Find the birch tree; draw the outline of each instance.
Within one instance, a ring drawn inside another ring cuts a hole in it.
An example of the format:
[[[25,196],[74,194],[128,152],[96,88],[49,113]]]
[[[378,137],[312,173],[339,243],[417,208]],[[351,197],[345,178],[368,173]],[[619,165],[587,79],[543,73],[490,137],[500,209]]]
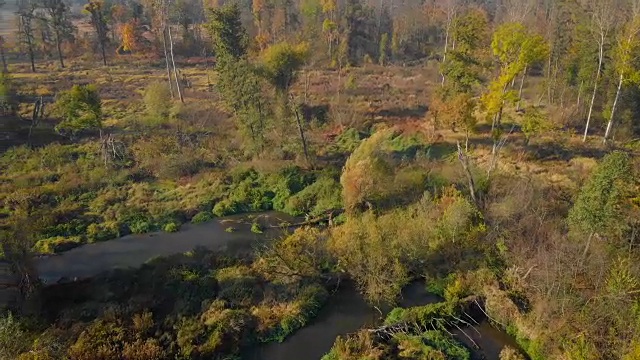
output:
[[[595,102],[602,73],[605,54],[605,47],[617,20],[616,15],[616,10],[619,0],[582,0],[590,14],[589,29],[598,50],[598,65],[596,71],[593,88],[592,96],[586,121],[585,129],[583,139],[583,143],[587,138]]]
[[[623,85],[628,84],[640,84],[640,68],[638,68],[638,60],[640,48],[640,15],[635,15],[625,27],[618,40],[614,55],[614,64],[615,70],[618,76],[618,81],[616,93],[613,104],[611,108],[609,119],[604,137],[603,142],[606,143],[611,133],[613,127],[616,110]]]

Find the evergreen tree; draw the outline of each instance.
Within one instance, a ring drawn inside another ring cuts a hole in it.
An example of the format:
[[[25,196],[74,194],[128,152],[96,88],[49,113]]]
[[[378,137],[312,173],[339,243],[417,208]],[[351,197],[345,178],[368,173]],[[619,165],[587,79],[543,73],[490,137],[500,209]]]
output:
[[[248,46],[248,38],[243,24],[242,26],[240,9],[236,3],[232,3],[224,6],[218,9],[210,9],[209,20],[207,27],[212,39],[217,57],[221,57],[230,56],[235,59],[240,59],[246,55]]]

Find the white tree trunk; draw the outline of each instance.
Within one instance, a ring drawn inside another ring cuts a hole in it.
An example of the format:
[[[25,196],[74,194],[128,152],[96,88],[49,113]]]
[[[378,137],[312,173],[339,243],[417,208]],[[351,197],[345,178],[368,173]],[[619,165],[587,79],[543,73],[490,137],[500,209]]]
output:
[[[445,40],[445,44],[442,62],[443,66],[446,62],[446,58],[447,56],[449,37],[450,29],[451,25],[450,21],[448,21],[446,29]],[[445,76],[444,72],[441,72],[441,86],[444,86],[445,82]]]
[[[597,93],[598,85],[601,74],[603,60],[604,54],[604,37],[602,34],[601,39],[599,46],[599,59],[596,77],[594,84],[594,88],[590,105],[583,138],[583,142],[586,142],[587,137],[590,124],[591,116],[592,118],[593,108],[594,104]]]
[[[614,117],[621,89],[624,79],[624,74],[622,73],[621,72],[620,76],[616,94],[614,102],[612,106],[610,118],[607,127],[604,137],[603,142],[605,145],[608,139],[612,128],[613,122]]]
[[[176,84],[177,91],[179,98],[182,103],[184,103],[184,99],[181,90],[181,88],[178,77],[174,58],[173,45],[171,30],[170,26],[168,26],[168,31],[170,46],[170,50],[171,60],[173,68],[174,77]]]

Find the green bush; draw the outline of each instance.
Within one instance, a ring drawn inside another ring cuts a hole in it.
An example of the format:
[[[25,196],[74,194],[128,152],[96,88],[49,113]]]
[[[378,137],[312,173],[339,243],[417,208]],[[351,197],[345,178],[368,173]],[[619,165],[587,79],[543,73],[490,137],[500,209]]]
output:
[[[210,221],[213,217],[211,213],[203,211],[204,212],[200,212],[194,216],[190,221],[194,224],[198,224]]]
[[[141,221],[137,221],[129,224],[129,228],[132,233],[135,234],[142,234],[150,232],[154,229],[151,223],[147,221],[143,220]]]
[[[342,189],[339,182],[330,175],[321,175],[314,183],[287,199],[286,205],[283,211],[294,216],[299,216],[305,214],[318,215],[329,210],[341,209],[343,207],[342,202]]]
[[[180,225],[176,223],[172,222],[167,224],[164,227],[164,231],[168,233],[173,233],[179,231],[180,227]]]
[[[221,217],[223,216],[235,214],[239,212],[236,206],[237,205],[230,200],[226,199],[216,203],[216,204],[213,209],[213,214],[216,216]]]
[[[86,233],[87,239],[89,243],[104,241],[116,238],[120,236],[120,223],[111,221],[110,222],[100,223],[96,223],[90,224],[87,228]]]
[[[94,85],[74,85],[71,89],[60,94],[54,105],[54,114],[63,120],[55,127],[57,132],[67,135],[74,136],[84,131],[99,129],[102,125],[102,105],[98,90]]]
[[[172,103],[170,90],[165,82],[154,82],[148,86],[144,94],[144,103],[146,107],[148,115],[152,118],[153,121],[160,123],[167,120],[170,116]]]
[[[37,241],[34,246],[33,251],[37,253],[48,254],[57,253],[70,250],[83,244],[84,240],[81,236],[68,237],[64,237],[58,236],[44,239]]]
[[[263,232],[262,226],[256,222],[253,222],[251,226],[251,232],[257,234],[262,234]]]

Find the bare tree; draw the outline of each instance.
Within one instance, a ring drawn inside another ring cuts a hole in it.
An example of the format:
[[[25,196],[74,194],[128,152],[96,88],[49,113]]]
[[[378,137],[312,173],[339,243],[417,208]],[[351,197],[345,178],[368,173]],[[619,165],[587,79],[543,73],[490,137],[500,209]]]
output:
[[[35,60],[34,43],[35,42],[34,35],[33,19],[35,18],[34,14],[35,10],[35,5],[31,3],[21,6],[17,13],[18,17],[18,22],[19,26],[18,33],[21,42],[26,45],[31,65],[32,72],[36,72],[35,64]]]
[[[69,9],[65,3],[61,0],[44,0],[42,4],[48,16],[47,22],[49,23],[53,31],[60,65],[63,69],[65,66],[61,46],[63,39],[69,37],[73,31],[74,27],[67,17]]]
[[[539,6],[539,0],[503,0],[500,4],[499,9],[502,14],[502,22],[512,22],[525,23],[531,16],[534,12],[537,6]]]
[[[171,75],[171,67],[169,57],[169,51],[167,46],[167,42],[168,12],[168,5],[166,0],[153,0],[153,8],[155,12],[155,20],[158,24],[158,28],[161,30],[163,47],[168,84],[170,92],[172,99],[174,98],[173,81]],[[172,41],[170,46],[172,47]]]
[[[108,41],[108,32],[109,30],[106,19],[103,12],[103,3],[99,1],[95,0],[89,0],[85,8],[91,15],[91,22],[96,32],[97,37],[101,50],[103,62],[105,66],[107,65],[105,48]]]

